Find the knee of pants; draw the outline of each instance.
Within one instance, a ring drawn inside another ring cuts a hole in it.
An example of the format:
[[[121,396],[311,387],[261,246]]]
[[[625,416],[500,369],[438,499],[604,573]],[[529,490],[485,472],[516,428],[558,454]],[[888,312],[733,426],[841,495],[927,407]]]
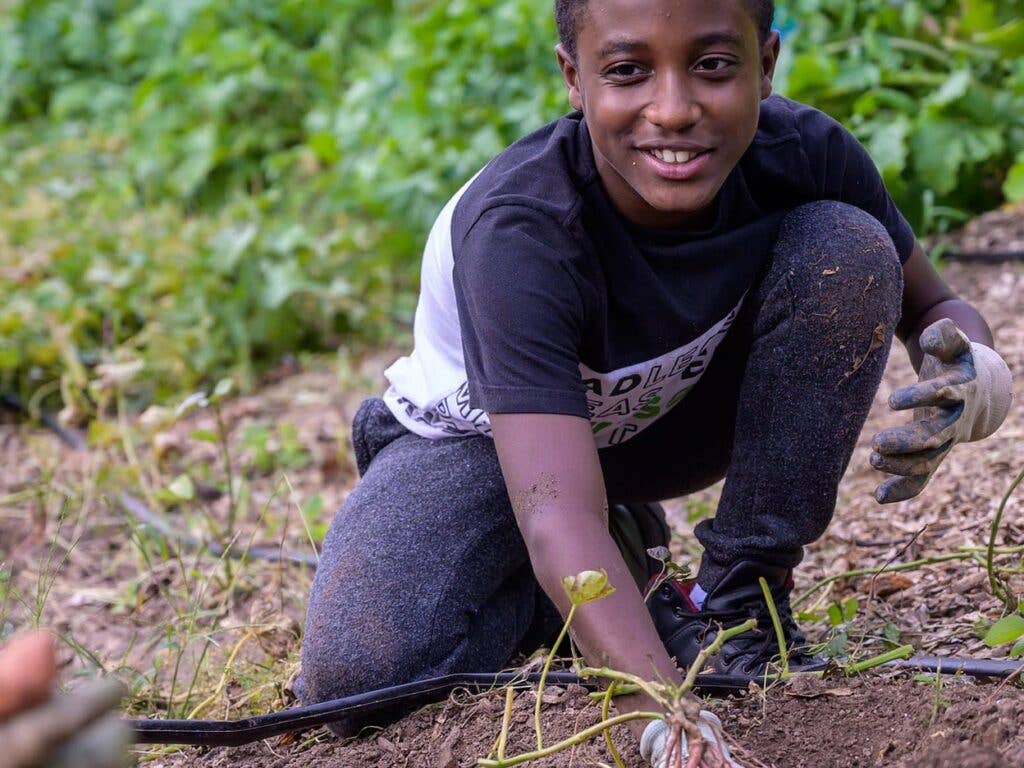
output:
[[[795,208],[783,219],[773,255],[772,271],[778,275],[785,275],[797,306],[806,315],[827,318],[833,313],[848,318],[861,318],[868,324],[886,323],[890,331],[899,318],[903,287],[902,268],[892,239],[888,232],[873,216],[859,208],[838,201],[818,201]]]
[[[356,604],[350,610],[334,611],[332,615],[326,615],[320,606],[310,605],[301,652],[301,673],[296,690],[303,704],[313,704],[408,682],[408,671],[403,668],[403,659],[408,660],[408,652],[396,646],[404,635],[401,627],[390,625],[394,618],[367,611],[366,606]]]

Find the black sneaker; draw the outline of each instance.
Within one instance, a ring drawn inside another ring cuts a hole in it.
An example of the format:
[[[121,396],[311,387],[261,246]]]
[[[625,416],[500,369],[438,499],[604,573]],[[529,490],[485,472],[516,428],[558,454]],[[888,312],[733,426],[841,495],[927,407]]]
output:
[[[681,666],[688,668],[695,660],[701,649],[714,641],[719,626],[728,629],[755,617],[758,627],[730,639],[708,664],[716,673],[757,677],[780,670],[778,644],[771,618],[758,579],[763,576],[768,583],[782,626],[788,652],[790,670],[822,669],[827,661],[808,652],[806,639],[793,618],[789,598],[793,584],[790,570],[746,561],[736,564],[706,598],[702,609],[698,610],[690,594],[696,582],[669,581],[661,585],[648,599],[649,610],[665,647]]]

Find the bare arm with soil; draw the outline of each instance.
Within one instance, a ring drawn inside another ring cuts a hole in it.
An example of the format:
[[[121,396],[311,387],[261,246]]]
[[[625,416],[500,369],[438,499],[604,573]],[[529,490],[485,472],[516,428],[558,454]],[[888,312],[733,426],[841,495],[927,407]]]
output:
[[[574,416],[538,414],[492,414],[491,419],[495,443],[512,504],[538,580],[564,617],[571,607],[561,579],[584,570],[605,568],[616,591],[612,596],[578,608],[572,632],[590,665],[609,667],[650,680],[660,678],[681,682],[681,676],[661,643],[639,591],[608,529],[605,486],[589,422]],[[634,695],[616,700],[620,713],[657,708],[646,696]],[[639,720],[631,726],[638,739],[647,723]]]

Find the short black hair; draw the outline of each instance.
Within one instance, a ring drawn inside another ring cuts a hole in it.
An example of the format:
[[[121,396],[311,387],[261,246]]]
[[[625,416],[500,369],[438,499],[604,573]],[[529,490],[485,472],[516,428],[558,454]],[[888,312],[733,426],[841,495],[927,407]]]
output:
[[[576,42],[578,25],[584,14],[588,0],[554,0],[554,7],[555,18],[560,41],[572,59],[576,58]],[[760,41],[762,45],[766,42],[770,34],[775,14],[775,0],[746,0],[757,27]]]

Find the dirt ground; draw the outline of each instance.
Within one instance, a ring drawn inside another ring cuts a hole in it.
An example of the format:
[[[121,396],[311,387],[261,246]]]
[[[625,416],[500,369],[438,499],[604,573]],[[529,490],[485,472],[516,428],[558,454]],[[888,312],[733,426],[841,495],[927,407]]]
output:
[[[113,435],[92,434],[94,450],[78,454],[59,445],[52,434],[0,417],[0,566],[19,599],[0,599],[0,631],[38,622],[51,627],[65,642],[65,678],[70,681],[99,667],[121,676],[133,688],[132,712],[164,716],[181,698],[180,672],[219,661],[193,682],[209,698],[197,714],[213,718],[278,709],[291,703],[285,680],[296,670],[299,629],[310,570],[282,563],[237,569],[221,579],[224,564],[160,541],[126,514],[112,488],[158,487],[183,472],[195,482],[196,506],[166,505],[174,526],[200,536],[209,531],[206,519],[223,520],[228,500],[217,488],[218,447],[193,436],[217,428],[212,413],[205,411],[139,442],[138,467],[110,460],[124,448]],[[1016,403],[1005,426],[989,440],[955,449],[920,497],[882,508],[870,497],[881,476],[868,466],[869,440],[880,429],[905,420],[885,406],[890,392],[916,379],[898,343],[840,492],[835,521],[796,572],[797,594],[805,594],[829,575],[955,553],[965,558],[872,577],[842,578],[809,592],[797,610],[812,640],[845,640],[848,652],[870,656],[898,643],[911,643],[919,653],[998,658],[1007,652],[981,643],[985,628],[1002,613],[972,547],[985,547],[993,513],[1013,477],[1024,464],[1024,414],[1018,404],[1024,383],[1024,264],[950,264],[944,274],[949,283],[984,313],[1015,376]],[[745,764],[776,766],[1024,766],[1024,693],[1018,687],[946,677],[939,682],[888,672],[762,692],[715,704]],[[390,356],[379,357],[296,372],[290,362],[265,389],[226,403],[224,417],[253,502],[240,524],[241,538],[311,554],[311,540],[351,488],[355,477],[346,430],[361,396],[380,390],[380,372]],[[341,742],[319,732],[292,741],[270,740],[238,749],[154,751],[145,756],[158,766],[362,766],[468,766],[489,752],[498,733],[503,696],[461,693],[372,735]],[[544,721],[549,744],[598,720],[599,711],[580,688],[546,694]],[[677,560],[696,560],[692,527],[701,516],[713,513],[718,488],[667,503]],[[1024,208],[983,217],[959,236],[961,244],[1003,250],[1024,241]],[[559,768],[612,763],[602,741],[598,739],[539,765]],[[509,753],[532,747],[532,697],[522,693],[516,703]],[[1002,546],[1024,544],[1022,501],[1010,499],[1000,536]],[[836,629],[825,616],[828,605],[853,598],[858,600],[856,618]],[[245,429],[253,423],[294,425],[295,435],[274,433],[262,442]],[[1003,560],[1020,593],[1020,561]],[[189,622],[187,640],[178,642],[166,630]],[[625,731],[615,736],[625,755],[637,753]],[[274,466],[261,469],[261,455],[270,451]],[[282,444],[301,458],[284,459]]]

